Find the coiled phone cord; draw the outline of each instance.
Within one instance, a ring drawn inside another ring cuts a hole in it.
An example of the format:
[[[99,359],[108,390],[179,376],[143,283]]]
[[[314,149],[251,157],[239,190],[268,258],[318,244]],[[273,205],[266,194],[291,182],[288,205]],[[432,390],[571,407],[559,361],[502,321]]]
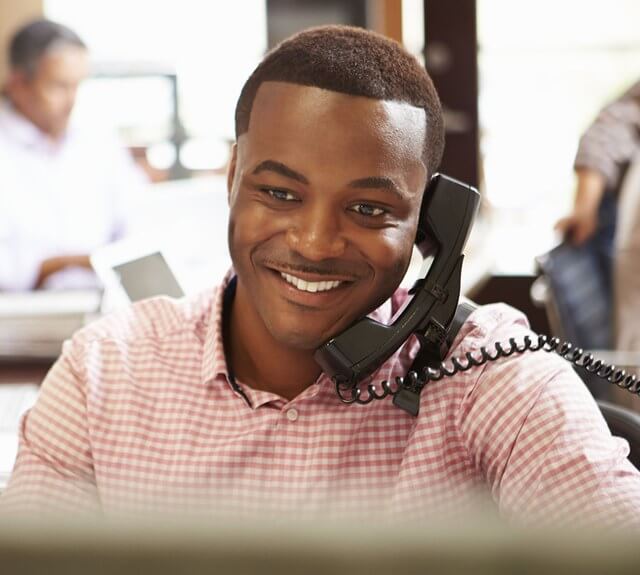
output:
[[[361,388],[353,382],[334,379],[336,391],[342,402],[349,404],[355,403],[365,405],[374,400],[381,400],[387,397],[394,397],[403,390],[419,395],[426,384],[431,381],[437,381],[502,358],[531,351],[555,352],[570,363],[608,382],[640,396],[640,382],[635,374],[626,374],[625,369],[618,369],[613,365],[606,364],[581,348],[574,347],[571,343],[561,341],[558,337],[550,338],[544,335],[539,335],[534,339],[527,335],[523,339],[523,344],[519,345],[515,338],[510,338],[507,347],[498,342],[494,344],[494,351],[490,352],[484,346],[479,349],[480,358],[474,357],[474,352],[466,352],[464,358],[452,357],[449,362],[443,361],[435,368],[428,366],[421,369],[421,373],[412,370],[403,377],[397,376],[392,384],[388,379],[380,382],[380,392],[376,384],[370,383],[367,387],[367,393],[363,396]]]

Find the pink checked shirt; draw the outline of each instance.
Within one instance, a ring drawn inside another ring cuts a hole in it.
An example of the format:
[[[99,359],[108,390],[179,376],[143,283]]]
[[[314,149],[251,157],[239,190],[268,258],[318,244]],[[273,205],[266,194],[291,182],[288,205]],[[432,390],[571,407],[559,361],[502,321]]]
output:
[[[511,357],[429,385],[424,389],[417,419],[392,405],[390,398],[363,406],[341,404],[329,379],[324,375],[292,401],[240,384],[251,405],[229,384],[222,342],[221,321],[223,287],[189,300],[151,299],[91,325],[74,336],[46,378],[36,405],[22,420],[19,454],[11,481],[0,502],[6,510],[99,510],[110,516],[137,512],[238,513],[284,513],[302,517],[382,513],[400,517],[432,517],[465,511],[481,500],[493,499],[505,516],[535,522],[565,522],[580,519],[637,524],[640,513],[640,475],[627,460],[627,442],[611,437],[593,399],[565,361],[542,352]],[[459,355],[495,341],[529,333],[523,315],[504,305],[491,305],[473,312],[454,342],[453,354]],[[405,374],[417,346],[411,340],[372,377],[375,381]],[[401,291],[373,314],[385,323],[407,296]]]

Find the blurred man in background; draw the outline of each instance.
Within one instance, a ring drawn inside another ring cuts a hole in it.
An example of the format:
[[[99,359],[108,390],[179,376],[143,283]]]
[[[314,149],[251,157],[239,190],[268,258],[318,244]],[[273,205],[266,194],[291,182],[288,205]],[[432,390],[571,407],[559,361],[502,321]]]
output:
[[[96,248],[123,235],[126,221],[125,201],[144,181],[144,177],[115,138],[85,127],[69,124],[78,88],[88,73],[89,61],[86,45],[76,33],[64,26],[47,20],[37,20],[16,31],[9,44],[9,73],[0,102],[0,290],[28,290],[38,288],[77,288],[94,286],[96,281],[90,269],[89,254]]]

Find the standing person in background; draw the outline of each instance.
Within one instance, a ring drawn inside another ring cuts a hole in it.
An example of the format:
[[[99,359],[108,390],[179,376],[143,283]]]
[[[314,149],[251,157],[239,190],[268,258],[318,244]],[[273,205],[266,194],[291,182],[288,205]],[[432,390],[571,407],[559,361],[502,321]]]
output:
[[[89,254],[96,248],[124,235],[126,218],[125,200],[144,183],[145,177],[115,138],[85,127],[69,124],[78,88],[88,73],[89,61],[86,46],[77,34],[65,26],[46,20],[37,20],[16,31],[9,44],[9,73],[0,102],[0,290],[28,290],[38,288],[73,288],[94,286],[96,279],[90,269]]]
[[[568,236],[574,244],[580,245],[593,239],[595,235],[602,232],[602,219],[607,217],[607,211],[617,219],[616,227],[609,225],[609,231],[603,231],[614,261],[608,272],[613,276],[614,342],[616,349],[640,351],[640,163],[640,80],[617,99],[602,110],[581,138],[575,162],[578,181],[573,213],[558,222],[557,228]]]

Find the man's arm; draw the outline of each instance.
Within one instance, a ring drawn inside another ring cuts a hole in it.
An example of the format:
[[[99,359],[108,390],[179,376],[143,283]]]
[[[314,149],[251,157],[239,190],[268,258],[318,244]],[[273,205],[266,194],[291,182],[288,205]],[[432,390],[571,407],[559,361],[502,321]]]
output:
[[[87,512],[98,511],[100,507],[94,474],[92,456],[87,426],[84,379],[74,360],[72,344],[65,344],[65,351],[44,379],[36,405],[23,418],[20,431],[20,443],[16,463],[8,487],[0,498],[0,512],[37,513],[62,512]]]
[[[594,399],[568,363],[554,354],[539,351],[516,355],[487,365],[463,403],[459,418],[460,425],[467,448],[485,477],[503,514],[529,523],[619,525],[640,525],[640,474],[627,459],[628,446],[624,440],[612,437]],[[511,336],[521,340],[526,331],[521,323],[504,323],[487,332],[484,343],[496,340],[506,342]]]
[[[569,236],[572,242],[579,245],[590,238],[596,230],[599,204],[606,190],[615,188],[619,183],[622,167],[627,164],[640,148],[640,81],[619,98],[604,108],[581,137],[574,165],[577,177],[577,185],[573,213],[556,223],[556,229]]]
[[[595,233],[598,223],[598,210],[606,188],[606,181],[604,176],[599,170],[588,168],[580,168],[576,170],[577,180],[577,185],[573,211],[570,215],[563,218],[557,222],[556,229],[569,238],[574,244],[579,245],[585,242]]]
[[[37,289],[42,288],[48,278],[58,272],[70,267],[79,267],[91,269],[91,263],[88,255],[81,254],[79,255],[68,255],[53,257],[47,259],[41,262],[35,284],[33,287]]]

